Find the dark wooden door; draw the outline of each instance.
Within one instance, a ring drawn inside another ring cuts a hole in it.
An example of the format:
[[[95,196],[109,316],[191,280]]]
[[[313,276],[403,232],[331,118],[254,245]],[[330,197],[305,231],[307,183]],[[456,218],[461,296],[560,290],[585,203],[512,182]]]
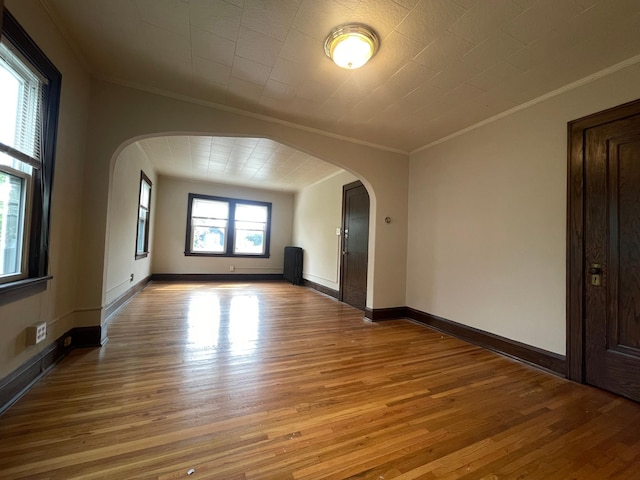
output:
[[[585,325],[585,339],[584,350],[586,382],[633,399],[640,402],[640,113],[595,126],[584,130],[585,189]]]
[[[369,195],[360,181],[343,186],[342,250],[340,292],[340,300],[357,308],[364,310],[366,305],[369,229]]]

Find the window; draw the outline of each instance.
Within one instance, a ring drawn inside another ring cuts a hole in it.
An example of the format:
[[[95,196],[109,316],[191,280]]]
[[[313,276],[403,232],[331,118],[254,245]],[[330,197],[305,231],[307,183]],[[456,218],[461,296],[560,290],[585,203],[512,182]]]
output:
[[[47,278],[49,225],[51,190],[53,178],[57,120],[61,78],[60,73],[8,12],[4,11],[0,49],[0,152],[0,294],[44,283]]]
[[[189,194],[187,230],[184,255],[221,256],[269,257],[271,203],[235,199],[195,194]]]
[[[136,245],[136,251],[135,260],[147,257],[149,252],[148,248],[149,238],[150,208],[151,191],[152,183],[148,177],[141,171],[139,194],[138,215]]]

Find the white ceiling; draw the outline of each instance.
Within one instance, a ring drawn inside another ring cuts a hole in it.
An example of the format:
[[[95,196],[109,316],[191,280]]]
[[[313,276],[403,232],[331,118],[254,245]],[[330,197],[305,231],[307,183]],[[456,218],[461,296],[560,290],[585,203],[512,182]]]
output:
[[[121,83],[222,104],[406,152],[411,151],[606,68],[640,54],[640,0],[118,0],[41,0],[95,75]],[[358,21],[374,27],[381,39],[380,51],[365,68],[355,71],[340,70],[323,53],[323,41],[333,26],[349,21]]]
[[[292,148],[268,139],[195,136],[172,136],[145,139],[136,142],[161,173],[168,176],[192,178],[210,182],[232,184],[289,191],[295,191],[342,171],[339,167],[323,161]]]

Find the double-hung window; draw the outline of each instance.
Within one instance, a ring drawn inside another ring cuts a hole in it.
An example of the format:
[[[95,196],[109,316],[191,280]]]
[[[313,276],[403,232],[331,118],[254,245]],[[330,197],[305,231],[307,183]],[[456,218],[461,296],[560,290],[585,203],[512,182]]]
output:
[[[60,74],[9,13],[5,10],[0,48],[0,293],[5,292],[17,285],[21,287],[47,279],[50,198],[53,173],[57,118],[61,78]]]
[[[140,187],[139,192],[138,216],[136,242],[136,251],[135,260],[147,257],[149,252],[149,234],[150,212],[151,193],[152,183],[150,179],[141,171]]]
[[[189,197],[187,217],[187,229],[185,247],[185,255],[269,257],[271,203],[195,194],[191,193]]]

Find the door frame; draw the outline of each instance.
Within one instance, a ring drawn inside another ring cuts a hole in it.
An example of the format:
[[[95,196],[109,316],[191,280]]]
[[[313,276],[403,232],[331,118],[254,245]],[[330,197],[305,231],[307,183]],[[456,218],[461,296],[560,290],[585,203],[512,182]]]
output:
[[[343,256],[344,248],[344,235],[346,224],[346,191],[352,189],[357,188],[361,186],[365,188],[363,183],[359,180],[358,180],[342,186],[342,213],[341,224],[340,247],[340,258],[339,281],[339,291],[338,300],[344,303],[344,254]],[[367,263],[367,277],[368,275],[368,261]],[[367,232],[368,237],[371,232]]]
[[[567,378],[585,384],[585,306],[585,243],[584,234],[586,193],[585,180],[584,137],[587,129],[632,116],[640,114],[640,99],[568,122],[568,163],[567,186],[567,250],[566,315],[567,321],[566,358]]]

